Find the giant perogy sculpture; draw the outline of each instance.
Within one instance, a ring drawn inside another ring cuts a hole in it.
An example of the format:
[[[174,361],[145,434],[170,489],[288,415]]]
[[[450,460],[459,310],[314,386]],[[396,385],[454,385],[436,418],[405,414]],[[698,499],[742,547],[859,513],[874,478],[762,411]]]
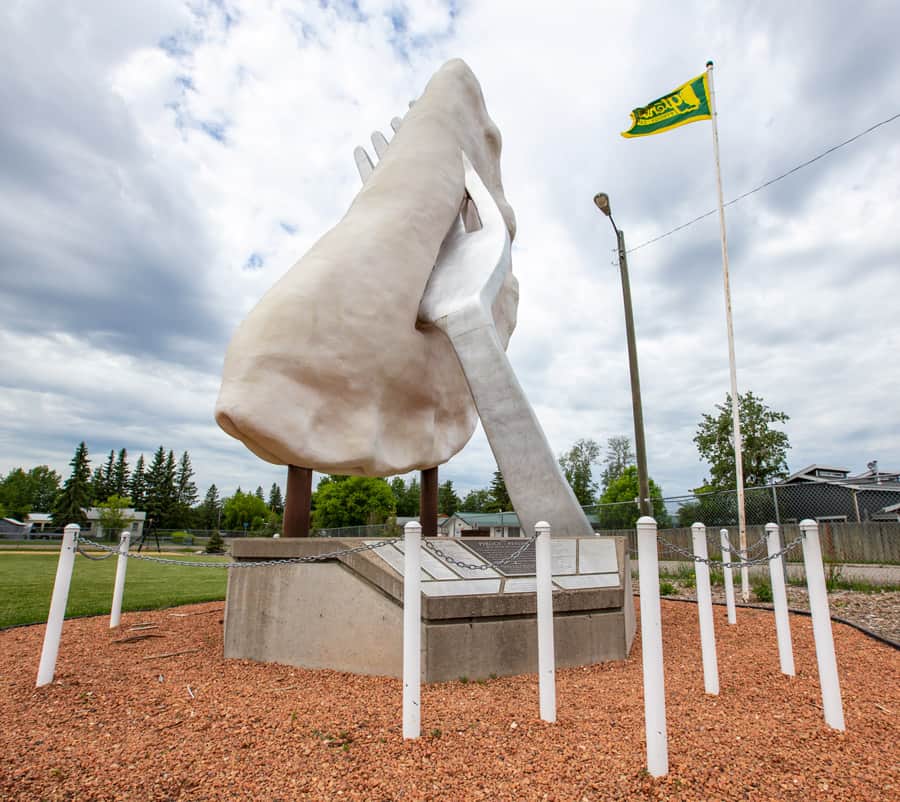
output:
[[[364,184],[343,219],[271,288],[236,331],[227,353],[215,416],[220,426],[264,460],[337,474],[387,476],[440,465],[464,448],[480,417],[525,534],[538,519],[549,520],[556,535],[588,535],[592,530],[564,477],[504,352],[515,324],[518,290],[511,268],[510,244],[515,234],[515,216],[504,195],[500,171],[500,133],[488,114],[479,83],[464,61],[454,60],[441,67],[402,120],[395,120],[393,140],[373,135],[377,166],[358,148],[356,159]]]

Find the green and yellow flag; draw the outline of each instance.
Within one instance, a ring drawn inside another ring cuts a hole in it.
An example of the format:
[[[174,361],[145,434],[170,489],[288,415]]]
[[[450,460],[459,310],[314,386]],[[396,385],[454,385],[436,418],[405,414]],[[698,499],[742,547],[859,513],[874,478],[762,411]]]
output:
[[[692,122],[711,119],[707,73],[703,73],[662,97],[651,102],[644,107],[638,108],[631,112],[632,126],[629,130],[622,132],[622,137],[631,138],[661,133]]]

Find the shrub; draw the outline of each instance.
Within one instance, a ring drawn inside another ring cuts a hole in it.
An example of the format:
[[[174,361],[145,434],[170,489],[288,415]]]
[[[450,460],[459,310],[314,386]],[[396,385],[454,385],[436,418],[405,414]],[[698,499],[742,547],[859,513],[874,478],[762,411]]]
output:
[[[771,586],[768,580],[757,579],[752,582],[752,589],[757,601],[767,603],[772,602],[773,597],[772,594]]]
[[[222,554],[225,550],[225,544],[220,532],[216,529],[209,538],[205,548],[205,552],[211,554]]]
[[[673,584],[666,580],[660,582],[660,594],[664,596],[669,595],[676,595],[676,588]]]

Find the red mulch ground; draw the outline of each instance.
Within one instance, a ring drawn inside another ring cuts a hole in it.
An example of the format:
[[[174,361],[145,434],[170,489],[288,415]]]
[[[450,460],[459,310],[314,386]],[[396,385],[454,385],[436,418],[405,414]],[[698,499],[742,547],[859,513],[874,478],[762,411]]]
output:
[[[55,683],[37,690],[34,686],[43,625],[0,632],[0,678],[5,690],[0,701],[0,798],[7,800],[475,800],[847,800],[900,800],[900,654],[846,626],[834,625],[847,732],[830,731],[823,722],[810,619],[791,616],[798,676],[792,679],[779,674],[773,616],[765,611],[738,610],[738,625],[727,627],[723,608],[715,608],[722,695],[704,697],[695,605],[663,601],[670,774],[657,780],[645,773],[639,637],[629,661],[558,671],[558,724],[539,721],[536,675],[425,686],[422,696],[422,739],[404,742],[401,737],[401,686],[398,680],[222,659],[221,603],[123,616],[122,629],[112,634],[105,618],[70,621],[65,625]],[[155,622],[162,637],[115,645],[136,622]],[[199,651],[168,657],[147,657],[189,649]]]

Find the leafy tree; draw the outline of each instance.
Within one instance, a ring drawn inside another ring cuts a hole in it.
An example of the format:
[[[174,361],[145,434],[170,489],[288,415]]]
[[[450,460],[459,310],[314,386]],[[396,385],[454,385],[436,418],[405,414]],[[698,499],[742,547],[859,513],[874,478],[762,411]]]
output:
[[[120,533],[130,526],[130,520],[124,515],[124,510],[131,506],[131,499],[113,494],[105,501],[99,505],[100,511],[99,523],[102,528],[103,537],[108,540],[117,540]]]
[[[418,481],[415,477],[411,478],[409,485],[407,486],[402,477],[394,477],[389,484],[394,498],[396,515],[403,517],[414,517],[419,514],[420,506],[420,486]]]
[[[604,461],[604,467],[601,477],[601,485],[604,490],[614,481],[621,476],[628,467],[636,464],[636,458],[631,449],[630,437],[622,435],[607,438],[607,451]]]
[[[271,511],[279,515],[282,515],[284,511],[284,503],[281,489],[277,483],[273,483],[270,489],[268,501],[268,506]]]
[[[494,473],[492,481],[489,488],[490,500],[486,511],[491,512],[510,511],[512,506],[502,474],[498,468]]]
[[[600,445],[592,439],[580,439],[575,442],[570,450],[559,456],[559,464],[580,505],[585,506],[593,504],[598,489],[592,474],[592,466],[598,462],[601,451]]]
[[[462,501],[459,510],[467,512],[486,512],[491,503],[492,498],[489,489],[477,489],[469,492]]]
[[[222,505],[219,496],[217,485],[213,484],[209,488],[203,502],[200,506],[198,512],[199,524],[205,529],[217,529],[219,525]]]
[[[23,521],[31,511],[44,512],[51,510],[55,498],[59,490],[60,476],[46,465],[33,468],[27,472],[20,467],[11,470],[0,482],[0,500],[7,515]]]
[[[767,484],[787,476],[786,454],[790,446],[787,433],[771,428],[771,424],[787,422],[788,414],[770,409],[761,398],[749,391],[739,395],[738,406],[742,439],[742,459],[745,484]],[[735,489],[736,479],[731,396],[727,394],[724,404],[716,404],[716,413],[703,415],[694,438],[700,458],[710,464],[710,479],[704,483],[709,489]]]
[[[449,480],[439,485],[438,490],[438,511],[449,516],[454,514],[459,508],[460,500],[458,496],[454,491],[452,481]]]
[[[381,478],[365,477],[325,477],[319,484],[313,495],[312,526],[317,529],[369,524],[373,523],[380,524],[395,513],[395,499],[388,482]]]
[[[111,492],[121,497],[128,495],[130,489],[129,480],[130,472],[127,461],[127,450],[123,447],[118,453],[117,459],[112,473],[111,482]]]
[[[130,496],[136,509],[145,510],[146,502],[146,475],[145,460],[142,453],[138,459],[131,477],[130,484]]]
[[[635,527],[640,511],[635,499],[639,497],[639,488],[637,466],[627,466],[618,478],[614,479],[600,496],[598,512],[600,529],[630,529]],[[662,499],[662,491],[650,477],[649,483],[653,514],[660,528],[665,528],[671,525],[671,521]]]
[[[83,440],[76,449],[73,458],[69,463],[72,468],[72,472],[64,484],[62,490],[57,494],[52,511],[53,523],[57,526],[64,526],[70,523],[76,523],[83,525],[87,520],[84,510],[91,502],[91,483],[90,460],[86,444]]]
[[[233,496],[225,500],[222,512],[222,523],[225,528],[231,530],[243,530],[245,522],[248,530],[260,530],[266,523],[269,512],[264,500],[258,498],[255,494],[243,493],[239,488]]]

